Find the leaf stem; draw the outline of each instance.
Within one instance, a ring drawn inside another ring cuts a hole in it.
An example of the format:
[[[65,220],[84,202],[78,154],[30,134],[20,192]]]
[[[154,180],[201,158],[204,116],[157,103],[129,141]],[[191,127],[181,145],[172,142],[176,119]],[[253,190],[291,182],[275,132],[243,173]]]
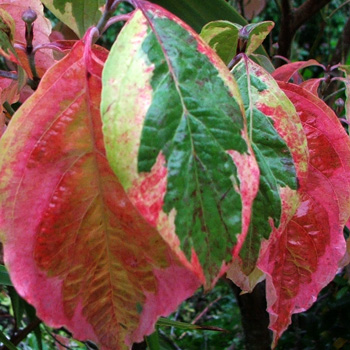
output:
[[[117,7],[123,0],[106,0],[106,3],[105,10],[103,13],[101,18],[96,26],[100,35],[104,32],[106,26],[109,20],[112,16]]]
[[[54,341],[62,347],[71,350],[69,349],[73,349],[71,347],[64,345],[61,341],[57,339],[55,335],[51,332],[45,324],[44,325],[45,331],[47,332],[49,336],[53,338]]]
[[[34,27],[34,23],[37,18],[37,15],[35,11],[34,11],[30,8],[29,8],[22,14],[22,19],[25,23],[25,34],[26,44],[25,51],[27,55],[28,60],[30,69],[33,76],[33,80],[36,85],[35,90],[38,84],[39,84],[40,78],[37,72],[35,64],[35,50],[33,50],[33,45],[34,33],[33,29]]]
[[[29,64],[33,77],[33,81],[39,83],[40,79],[40,78],[37,72],[35,64],[35,51],[33,51],[29,54],[28,55]]]
[[[129,14],[123,14],[115,16],[114,16],[108,20],[105,26],[103,31],[104,31],[109,28],[109,27],[115,23],[122,21],[126,21],[130,19],[131,15]]]

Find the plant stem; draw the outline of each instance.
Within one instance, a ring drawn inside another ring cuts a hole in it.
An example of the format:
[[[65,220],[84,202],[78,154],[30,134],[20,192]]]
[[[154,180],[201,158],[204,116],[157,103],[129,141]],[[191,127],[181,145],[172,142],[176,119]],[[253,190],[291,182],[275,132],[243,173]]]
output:
[[[291,5],[290,0],[282,0],[282,11],[280,31],[278,42],[278,55],[289,58],[292,42],[295,34],[300,27],[315,14],[321,9],[328,4],[332,0],[307,0],[301,4],[298,8],[294,9]],[[279,59],[277,63],[276,62],[277,67],[283,64]]]
[[[35,52],[33,51],[29,54],[28,55],[29,64],[33,77],[33,81],[36,82],[36,81],[38,82],[40,81],[40,77],[38,75],[35,64]]]
[[[122,21],[126,21],[130,18],[130,14],[124,14],[120,15],[114,16],[108,20],[105,26],[104,30],[108,29],[109,27],[115,23]]]
[[[101,18],[98,23],[96,27],[97,28],[99,33],[102,34],[105,29],[107,23],[112,16],[117,7],[122,1],[123,0],[113,0],[115,1],[110,0],[106,0],[106,3],[105,10],[103,13]]]
[[[28,334],[32,332],[36,327],[38,327],[41,322],[41,320],[37,318],[36,318],[26,327],[17,333],[13,336],[12,336],[10,340],[15,346],[21,342],[22,340],[26,338]],[[7,347],[3,345],[0,349],[3,350],[7,349]]]
[[[48,326],[47,328],[44,324],[44,327],[46,331],[51,338],[53,338],[54,341],[62,347],[67,349],[71,349],[71,347],[65,345],[56,338],[48,328]]]
[[[25,25],[26,31],[25,30],[26,46],[25,50],[29,62],[29,66],[33,76],[32,80],[34,84],[31,86],[35,91],[40,81],[40,78],[37,72],[35,64],[35,50],[33,50],[33,41],[34,35],[33,30],[34,24],[32,23],[26,23],[26,27]]]

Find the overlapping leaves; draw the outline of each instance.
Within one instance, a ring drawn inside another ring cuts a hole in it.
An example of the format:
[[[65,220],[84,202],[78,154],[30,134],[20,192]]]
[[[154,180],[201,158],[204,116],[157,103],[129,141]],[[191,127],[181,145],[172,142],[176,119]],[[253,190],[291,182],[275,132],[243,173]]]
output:
[[[42,0],[42,3],[59,19],[76,33],[78,37],[82,37],[88,28],[98,23],[98,21],[102,15],[100,8],[105,4],[105,0]]]
[[[332,112],[315,97],[302,89],[288,84],[281,84],[302,119],[304,132],[293,106],[267,72],[243,55],[233,71],[237,84],[219,57],[183,22],[159,7],[140,0],[133,0],[137,8],[115,44],[105,66],[102,110],[104,127],[102,136],[100,115],[101,73],[107,53],[100,48],[91,49],[93,30],[77,43],[68,55],[45,75],[37,91],[17,112],[0,142],[0,230],[13,283],[21,294],[36,307],[40,317],[52,326],[67,326],[79,339],[93,339],[105,349],[123,349],[152,331],[158,317],[170,313],[203,282],[208,287],[230,266],[247,275],[253,271],[257,281],[260,276],[254,268],[261,252],[258,267],[267,274],[269,312],[276,341],[290,321],[291,314],[308,308],[324,285],[330,281],[344,252],[342,229],[350,214],[350,189],[348,177],[350,170],[349,140]],[[89,26],[99,20],[101,1],[45,0],[45,4],[81,36]],[[271,28],[271,23],[246,26],[248,54],[254,51]],[[4,19],[0,24],[0,39],[11,52],[12,35],[24,30],[17,12],[13,14],[17,26]],[[37,7],[40,20],[35,40],[47,42],[50,27],[44,18],[40,1],[29,0],[17,5],[21,10],[30,3]],[[297,69],[315,63],[310,61],[288,66],[275,73],[290,77]],[[231,60],[238,42],[236,35],[234,50],[224,47],[225,63]],[[12,101],[7,82],[1,81],[2,97]],[[54,61],[49,53],[50,61],[37,60],[42,74]],[[90,5],[95,7],[85,18],[83,8]],[[3,14],[8,2],[0,0],[0,9]],[[272,236],[260,251],[261,241],[269,237],[272,230]],[[223,44],[214,32],[214,46]],[[311,156],[308,160],[305,131]],[[230,265],[232,256],[239,258]]]
[[[350,163],[350,142],[348,137],[334,113],[318,98],[304,89],[292,84],[280,83],[280,85],[295,106],[301,119],[307,138],[310,156],[308,176],[306,181],[299,187],[298,194],[299,205],[293,217],[286,221],[285,225],[279,229],[275,229],[267,245],[265,246],[258,265],[267,275],[267,292],[268,310],[270,314],[270,327],[274,332],[274,346],[282,333],[290,323],[292,314],[306,310],[312,305],[321,289],[333,279],[339,264],[345,253],[345,244],[343,234],[343,227],[350,214],[350,183],[349,179]],[[283,205],[288,206],[288,200]]]
[[[183,250],[188,261],[198,268],[199,276],[204,272],[208,284],[217,277],[224,263],[232,259],[232,249],[237,241],[237,235],[246,230],[249,221],[251,204],[256,192],[259,173],[245,131],[245,120],[238,91],[227,69],[213,51],[208,48],[192,30],[179,20],[155,5],[139,2],[140,9],[135,12],[133,18],[124,28],[111,52],[105,68],[102,107],[107,154],[112,166],[132,201],[149,221],[159,229],[164,237],[181,256]]]
[[[302,130],[301,122],[292,104],[280,89],[272,77],[258,65],[251,60],[244,54],[239,63],[233,68],[232,72],[238,84],[242,96],[247,117],[248,128],[254,152],[260,168],[260,181],[259,190],[253,205],[253,213],[248,233],[240,253],[243,270],[247,275],[253,271],[259,254],[261,240],[268,238],[271,232],[271,220],[273,220],[275,227],[279,227],[282,207],[280,196],[281,188],[296,190],[297,186],[296,179],[296,173],[301,181],[306,177],[308,157],[305,135]]]
[[[179,302],[193,293],[200,283],[190,271],[183,267],[156,231],[138,212],[129,200],[106,160],[102,135],[99,109],[101,89],[101,73],[106,53],[99,48],[89,51],[89,31],[84,42],[78,42],[69,54],[46,74],[37,90],[15,115],[1,141],[0,176],[1,201],[0,230],[4,244],[5,260],[11,274],[11,278],[19,293],[37,308],[38,316],[50,325],[56,327],[67,326],[78,339],[90,339],[100,344],[102,349],[122,349],[151,332],[158,316],[174,311]]]

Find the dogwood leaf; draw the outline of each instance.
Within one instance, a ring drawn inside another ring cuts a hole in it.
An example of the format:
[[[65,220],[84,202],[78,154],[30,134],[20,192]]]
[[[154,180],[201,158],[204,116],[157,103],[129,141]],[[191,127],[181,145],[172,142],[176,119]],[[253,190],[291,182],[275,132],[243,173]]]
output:
[[[86,37],[75,45],[70,53],[47,72],[36,91],[16,112],[0,142],[1,153],[0,158],[0,233],[4,247],[5,262],[13,283],[20,295],[35,307],[40,318],[52,327],[66,326],[79,340],[89,339],[99,344],[101,349],[126,349],[134,342],[140,342],[145,334],[150,334],[158,317],[173,312],[180,302],[192,294],[199,285],[199,281],[192,272],[185,268],[168,247],[159,234],[140,214],[127,197],[124,190],[108,164],[105,154],[99,109],[101,90],[101,74],[106,52],[97,46],[91,52],[92,31],[88,31]]]
[[[324,70],[324,66],[315,60],[311,59],[307,61],[300,61],[289,63],[277,68],[272,74],[275,80],[286,82],[288,82],[294,75],[294,82],[295,84],[299,83],[298,79],[300,79],[300,83],[302,81],[298,74],[298,70],[312,66],[319,66],[323,68]]]
[[[309,79],[301,83],[300,86],[301,87],[308,91],[312,93],[316,96],[318,97],[318,90],[321,83],[324,79],[325,78],[312,78],[314,79]]]
[[[247,38],[247,45],[245,53],[248,55],[252,54],[262,43],[273,28],[275,24],[271,21],[263,21],[265,22],[253,23],[248,24],[241,29],[240,34],[241,38]]]
[[[299,118],[293,105],[278,86],[274,79],[261,67],[255,63],[244,54],[239,63],[233,68],[232,72],[238,84],[242,96],[247,117],[248,129],[253,148],[260,170],[260,179],[259,190],[253,205],[253,214],[247,237],[244,241],[240,254],[243,270],[248,276],[253,270],[259,254],[261,239],[268,239],[271,232],[271,225],[270,220],[272,219],[275,227],[279,227],[282,207],[280,196],[280,188],[297,189],[297,175],[300,183],[306,178],[308,158],[306,138]]]
[[[200,34],[204,41],[208,43],[209,46],[214,49],[221,59],[227,64],[229,63],[236,54],[237,48],[239,30],[243,27],[240,25],[226,21],[216,21],[210,22],[203,27]]]
[[[135,1],[139,8],[123,29],[107,60],[103,76],[102,114],[107,155],[112,167],[133,203],[152,225],[156,226],[177,253],[183,252],[192,265],[197,266],[199,277],[203,271],[208,286],[222,271],[222,266],[232,258],[232,249],[237,242],[237,235],[244,234],[249,224],[251,205],[258,187],[259,171],[247,137],[243,106],[235,83],[223,62],[201,39],[196,33],[180,20],[160,7],[147,2]]]
[[[301,119],[308,143],[310,157],[307,181],[302,184],[298,191],[298,199],[300,203],[294,216],[282,227],[274,230],[268,243],[264,246],[258,267],[266,273],[268,310],[270,314],[270,327],[274,332],[274,345],[290,323],[292,314],[304,311],[309,308],[316,299],[320,290],[332,280],[337,271],[339,262],[343,258],[345,251],[345,243],[343,235],[343,227],[350,214],[350,185],[349,181],[350,153],[350,140],[332,110],[321,100],[311,93],[293,84],[279,83],[282,89],[293,103]],[[288,200],[284,200],[284,205],[289,206]]]
[[[42,3],[59,19],[76,33],[81,38],[89,27],[97,24],[102,14],[99,8],[106,2],[103,0],[42,0]]]

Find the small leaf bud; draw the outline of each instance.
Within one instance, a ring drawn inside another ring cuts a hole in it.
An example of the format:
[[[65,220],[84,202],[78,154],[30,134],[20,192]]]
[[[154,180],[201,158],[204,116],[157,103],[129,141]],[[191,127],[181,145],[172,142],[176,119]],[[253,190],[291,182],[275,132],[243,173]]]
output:
[[[26,23],[28,24],[32,24],[37,18],[37,15],[35,11],[30,8],[27,9],[27,10],[23,12],[22,16],[22,20]]]

